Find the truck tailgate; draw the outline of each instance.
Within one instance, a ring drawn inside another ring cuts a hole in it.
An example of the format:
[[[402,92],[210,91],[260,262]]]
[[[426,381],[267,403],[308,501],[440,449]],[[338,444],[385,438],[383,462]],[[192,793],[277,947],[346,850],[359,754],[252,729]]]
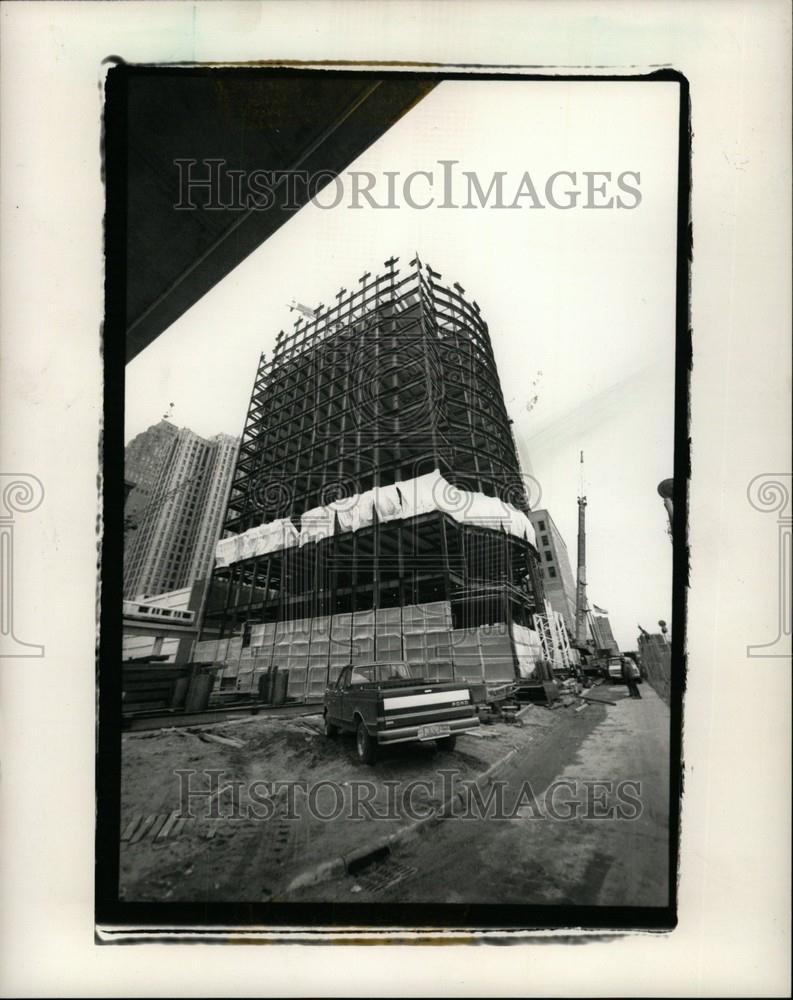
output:
[[[479,723],[478,717],[475,713],[468,688],[464,686],[434,685],[430,684],[405,688],[381,691],[383,723],[382,736],[384,742],[395,742],[401,739],[421,739],[424,727],[439,725],[449,727],[448,734],[477,727]]]

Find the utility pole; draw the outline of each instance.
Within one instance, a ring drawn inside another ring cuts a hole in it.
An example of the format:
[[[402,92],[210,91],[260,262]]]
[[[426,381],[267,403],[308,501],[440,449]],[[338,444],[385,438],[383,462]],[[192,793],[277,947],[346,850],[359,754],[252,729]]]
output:
[[[578,504],[578,540],[577,563],[576,614],[576,643],[583,646],[586,639],[586,617],[587,609],[586,586],[586,547],[585,518],[586,498],[584,494],[583,461],[583,451],[580,451],[580,472]]]

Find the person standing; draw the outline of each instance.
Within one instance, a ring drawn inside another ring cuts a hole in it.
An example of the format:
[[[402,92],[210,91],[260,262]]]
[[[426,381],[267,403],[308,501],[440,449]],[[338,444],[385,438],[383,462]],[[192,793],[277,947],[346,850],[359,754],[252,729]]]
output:
[[[621,668],[623,681],[627,686],[631,698],[637,698],[642,699],[633,672],[633,661],[627,657],[622,657],[622,661]]]

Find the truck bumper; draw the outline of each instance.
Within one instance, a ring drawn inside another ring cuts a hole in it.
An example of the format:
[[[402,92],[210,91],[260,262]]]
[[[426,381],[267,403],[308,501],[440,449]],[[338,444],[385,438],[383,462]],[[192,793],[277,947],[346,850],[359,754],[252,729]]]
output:
[[[422,723],[422,726],[414,725],[384,732],[377,731],[377,741],[381,746],[413,741],[418,742],[418,730],[425,725],[441,725],[448,726],[450,735],[455,735],[478,728],[480,724],[479,717],[471,717]]]

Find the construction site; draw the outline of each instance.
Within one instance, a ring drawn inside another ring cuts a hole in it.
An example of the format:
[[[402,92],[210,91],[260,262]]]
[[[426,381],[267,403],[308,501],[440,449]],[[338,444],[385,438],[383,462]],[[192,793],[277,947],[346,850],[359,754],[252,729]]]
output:
[[[537,618],[545,613],[534,530],[528,516],[528,499],[485,319],[460,285],[445,286],[441,275],[415,257],[402,272],[393,257],[380,275],[364,274],[354,290],[340,289],[331,307],[301,308],[292,334],[279,333],[272,359],[260,358],[194,659],[223,666],[214,680],[217,692],[261,693],[263,676],[280,701],[317,702],[345,664],[386,659],[421,665],[427,680],[458,679],[488,688],[534,678],[543,653]]]
[[[651,371],[672,339],[632,336],[643,310],[624,314],[613,266],[594,271],[609,296],[569,279],[570,246],[550,231],[487,244],[484,233],[429,226],[419,231],[428,248],[396,254],[397,233],[363,215],[301,216],[253,261],[282,212],[235,214],[225,235],[207,231],[215,212],[173,213],[186,232],[173,240],[172,300],[160,310],[161,287],[135,289],[151,250],[140,246],[130,258],[130,361],[183,316],[191,347],[189,364],[174,334],[127,374],[124,536],[121,663],[104,647],[112,679],[120,673],[121,746],[116,861],[119,898],[125,902],[210,905],[338,907],[351,903],[450,906],[504,905],[667,906],[669,898],[669,683],[667,635],[637,637],[636,648],[658,670],[638,676],[639,659],[619,652],[637,618],[650,626],[659,588],[640,584],[658,571],[650,556],[658,498],[642,523],[648,472],[668,475],[667,456],[653,436],[647,462],[638,433],[655,434],[664,380],[638,419],[633,397],[613,396],[641,359]],[[316,134],[290,137],[292,115],[275,123],[259,158],[281,169],[327,140],[348,163],[352,147],[367,148],[368,91],[339,82],[336,118],[323,113],[332,90],[304,91],[300,71],[289,102],[268,84],[257,97],[257,109],[317,101]],[[392,99],[393,121],[411,111],[427,84],[404,90],[401,77],[370,94],[379,102]],[[247,147],[268,117],[257,113],[234,144]],[[224,129],[232,90],[224,86],[217,120]],[[154,85],[142,98],[154,111],[162,95]],[[197,267],[177,252],[201,245]],[[594,473],[585,491],[582,447]],[[619,356],[621,337],[643,351]],[[142,162],[150,147],[145,134],[134,159]],[[582,277],[597,253],[581,257]],[[205,175],[191,171],[197,192]]]
[[[294,305],[299,315],[292,334],[279,333],[272,358],[260,357],[210,578],[158,601],[125,600],[125,630],[162,652],[124,662],[124,736],[120,890],[126,899],[309,901],[449,899],[558,902],[571,896],[596,906],[621,902],[635,882],[646,905],[665,905],[667,841],[658,824],[668,811],[665,746],[669,715],[654,689],[641,696],[606,689],[622,662],[604,610],[588,604],[586,577],[586,505],[581,454],[576,575],[549,511],[531,509],[486,323],[477,304],[416,256],[402,272],[393,257],[380,275],[364,274],[354,291],[341,288],[332,307]],[[581,794],[576,820],[527,838],[521,808],[503,814],[508,826],[491,825],[488,811],[473,823],[454,823],[454,802],[474,803],[485,787],[519,799],[528,774],[537,793],[572,784]],[[638,755],[651,787],[637,833],[617,817],[589,832],[588,768],[629,781]],[[361,748],[361,715],[352,741],[336,739],[366,706],[366,689],[376,688],[379,759]],[[372,668],[401,666],[388,682],[370,683]],[[643,851],[627,851],[636,835],[646,839]],[[177,646],[174,662],[166,662],[165,641]],[[364,795],[368,806],[363,818],[353,808]],[[338,808],[317,804],[322,789]],[[661,635],[657,655],[668,658],[668,645]],[[493,850],[495,836],[507,837],[503,849]],[[460,793],[445,783],[453,773]]]

